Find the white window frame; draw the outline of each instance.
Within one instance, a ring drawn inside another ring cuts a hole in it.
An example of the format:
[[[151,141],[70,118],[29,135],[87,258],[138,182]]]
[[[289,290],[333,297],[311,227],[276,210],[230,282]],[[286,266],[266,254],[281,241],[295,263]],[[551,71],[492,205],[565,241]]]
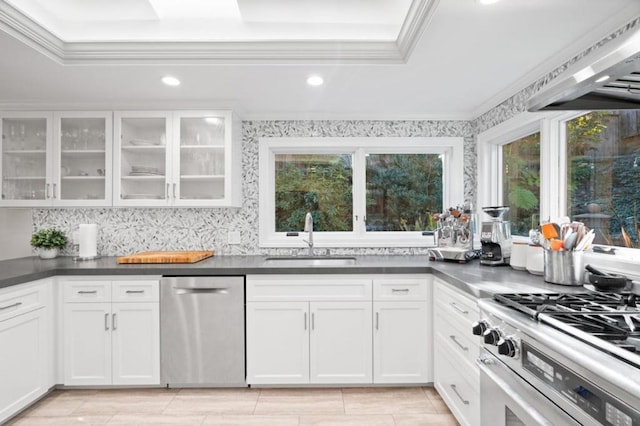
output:
[[[300,231],[298,236],[292,237],[283,232],[275,232],[275,154],[353,154],[353,218],[354,228],[352,232],[314,232],[314,243],[316,247],[427,247],[433,245],[433,238],[427,238],[420,232],[367,232],[364,217],[366,213],[365,160],[366,154],[437,154],[443,156],[443,206],[455,206],[464,202],[464,139],[460,137],[383,137],[376,138],[362,137],[334,137],[322,138],[301,137],[297,138],[259,138],[259,247],[280,247],[284,248],[305,247],[306,233]]]
[[[572,119],[585,114],[590,111],[567,111],[569,112],[522,113],[482,133],[477,136],[478,168],[478,202],[477,211],[480,221],[486,220],[482,211],[482,206],[502,205],[502,167],[501,146],[540,130],[541,157],[540,186],[540,215],[542,221],[555,220],[566,216],[568,203],[566,191],[567,179],[567,169],[566,122]],[[640,259],[640,249],[615,247],[616,256],[587,252],[584,258],[585,263],[591,262],[611,271],[625,273],[629,276],[640,280],[640,267],[637,263]],[[527,237],[513,236],[514,241],[529,241]]]

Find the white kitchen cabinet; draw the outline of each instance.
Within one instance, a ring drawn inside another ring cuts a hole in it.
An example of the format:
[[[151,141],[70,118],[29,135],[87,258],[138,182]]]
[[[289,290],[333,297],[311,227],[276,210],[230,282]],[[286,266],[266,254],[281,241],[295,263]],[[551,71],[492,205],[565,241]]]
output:
[[[371,279],[344,275],[257,275],[247,277],[247,383],[252,384],[341,384],[372,383]]]
[[[249,302],[246,307],[247,341],[247,380],[249,384],[304,384],[309,383],[309,318],[307,302]]]
[[[435,354],[434,364],[435,368],[434,385],[458,421],[463,425],[479,425],[480,413],[479,409],[480,395],[479,370],[475,363],[479,353],[479,342],[476,337],[471,335],[472,324],[480,318],[476,300],[459,290],[439,279],[434,278],[434,324],[435,336],[434,340]]]
[[[115,162],[115,205],[134,206],[241,206],[241,150],[239,120],[229,111],[180,111],[138,112],[115,112],[116,155]]]
[[[2,179],[2,196],[0,206],[104,206],[111,205],[112,123],[112,114],[108,112],[84,112],[0,112],[0,130],[2,134],[1,148],[0,179]]]
[[[64,323],[63,327],[64,339],[63,347],[64,359],[64,385],[108,385],[112,383],[111,363],[111,303],[65,303],[63,313]]]
[[[46,393],[49,389],[50,365],[49,360],[53,356],[49,338],[51,320],[50,316],[49,295],[52,280],[46,279],[31,283],[23,284],[0,291],[0,424]]]
[[[64,385],[148,385],[159,384],[160,366],[158,280],[144,279],[98,280],[87,278],[63,281],[64,306],[63,333]]]
[[[371,333],[372,325],[371,302],[310,302],[310,382],[321,384],[347,383],[351,384],[372,382],[372,338]]]
[[[392,278],[374,279],[373,308],[374,315],[373,352],[373,371],[374,383],[428,383],[433,381],[432,325],[431,316],[431,287],[429,278]]]

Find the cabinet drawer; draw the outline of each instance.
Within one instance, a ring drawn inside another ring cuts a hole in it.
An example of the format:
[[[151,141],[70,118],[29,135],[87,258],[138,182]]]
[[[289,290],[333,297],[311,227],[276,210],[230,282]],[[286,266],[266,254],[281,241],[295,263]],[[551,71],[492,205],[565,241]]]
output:
[[[436,303],[440,303],[443,308],[445,317],[449,317],[453,314],[453,318],[457,318],[466,323],[466,327],[470,327],[473,323],[479,319],[479,312],[476,301],[470,298],[461,292],[450,287],[445,283],[436,280],[434,295],[434,299]]]
[[[415,278],[408,278],[404,279],[373,279],[373,294],[374,300],[379,301],[402,300],[428,300],[428,293],[429,287],[427,279]]]
[[[331,301],[335,300],[346,301],[363,301],[372,299],[372,290],[371,279],[355,278],[338,275],[315,276],[297,275],[272,275],[268,276],[247,276],[247,301]]]
[[[156,280],[129,280],[125,281],[112,281],[112,302],[155,302],[159,301],[159,282]]]
[[[480,409],[479,380],[476,379],[477,375],[470,376],[466,373],[466,369],[457,364],[457,357],[451,356],[439,349],[435,351],[436,361],[435,365],[436,371],[435,386],[449,408],[461,425],[468,425],[479,426],[480,422]],[[472,379],[476,382],[472,383],[467,379]]]
[[[435,319],[435,347],[442,349],[447,353],[455,354],[465,361],[469,369],[474,372],[474,376],[478,376],[478,369],[475,364],[479,354],[479,342],[472,338],[470,328],[465,330],[451,324],[446,318],[436,314]]]
[[[10,289],[0,293],[0,321],[8,319],[16,316],[39,308],[45,306],[47,290],[45,282],[40,284],[32,284],[18,285]]]
[[[63,282],[63,286],[64,302],[111,302],[111,281],[79,281],[67,281]]]

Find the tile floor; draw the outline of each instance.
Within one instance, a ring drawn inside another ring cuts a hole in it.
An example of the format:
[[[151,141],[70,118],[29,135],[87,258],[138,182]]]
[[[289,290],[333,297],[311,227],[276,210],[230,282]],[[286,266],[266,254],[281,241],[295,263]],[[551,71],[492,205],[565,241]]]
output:
[[[12,426],[24,426],[119,425],[216,425],[287,426],[291,425],[318,426],[334,425],[377,426],[457,425],[456,421],[433,387],[403,387],[396,388],[248,389],[142,389],[120,390],[56,390],[8,424]]]

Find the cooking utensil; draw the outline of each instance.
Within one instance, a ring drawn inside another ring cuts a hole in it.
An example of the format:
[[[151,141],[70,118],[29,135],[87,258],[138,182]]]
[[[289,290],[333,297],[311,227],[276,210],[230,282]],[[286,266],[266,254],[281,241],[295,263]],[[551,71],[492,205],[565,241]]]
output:
[[[596,275],[604,276],[608,275],[608,274],[597,269],[593,267],[589,264],[587,264],[586,266],[585,264],[585,269],[589,272]]]
[[[539,226],[543,235],[547,240],[556,239],[554,238],[559,238],[560,230],[558,225],[553,223],[545,223]]]
[[[565,237],[564,242],[564,248],[567,250],[572,250],[576,247],[575,246],[578,236],[579,235],[575,232],[569,232],[569,234]]]
[[[627,277],[622,275],[612,274],[602,275],[590,273],[588,278],[590,283],[594,285],[598,290],[605,290],[617,289],[622,288],[626,286],[628,281]]]

